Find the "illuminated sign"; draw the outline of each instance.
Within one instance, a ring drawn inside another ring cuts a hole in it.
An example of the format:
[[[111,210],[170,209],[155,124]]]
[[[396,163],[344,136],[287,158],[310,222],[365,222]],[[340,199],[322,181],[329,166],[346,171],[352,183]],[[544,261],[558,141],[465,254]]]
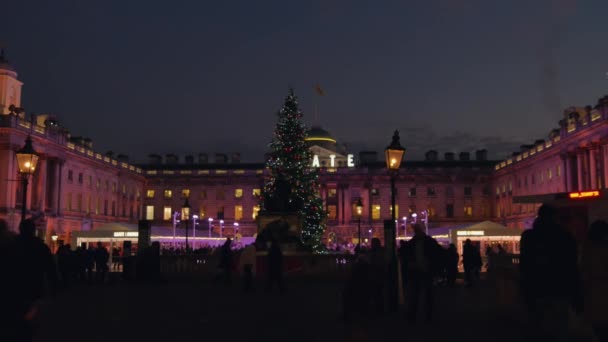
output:
[[[457,231],[457,236],[484,236],[486,232],[482,231],[468,231],[464,230],[462,231]]]
[[[113,237],[138,237],[138,232],[114,232],[113,235]]]
[[[600,196],[600,195],[599,191],[585,191],[581,192],[573,192],[569,194],[569,198],[571,199],[590,198],[595,198]]]
[[[354,155],[352,154],[348,154],[347,157],[347,167],[353,167],[355,166],[354,161]],[[312,163],[312,167],[320,167],[320,163],[319,156],[315,154],[313,157]],[[330,163],[329,167],[336,167],[335,163],[336,155],[332,154],[330,156],[329,154]]]

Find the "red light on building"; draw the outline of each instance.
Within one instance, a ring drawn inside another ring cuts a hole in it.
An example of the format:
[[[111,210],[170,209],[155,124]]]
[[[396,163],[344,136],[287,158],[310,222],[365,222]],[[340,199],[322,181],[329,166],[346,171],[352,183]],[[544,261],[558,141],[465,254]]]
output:
[[[573,192],[569,194],[569,198],[572,199],[591,198],[595,198],[600,196],[600,195],[599,191],[586,191],[582,192]]]

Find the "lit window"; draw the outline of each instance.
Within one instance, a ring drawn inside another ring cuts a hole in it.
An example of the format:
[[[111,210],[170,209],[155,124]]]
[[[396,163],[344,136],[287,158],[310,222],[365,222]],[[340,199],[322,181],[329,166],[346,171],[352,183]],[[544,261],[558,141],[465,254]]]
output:
[[[397,203],[395,206],[395,217],[398,217],[399,215],[399,207]],[[390,207],[391,212],[392,214],[392,209],[393,209],[391,205]]]
[[[96,206],[95,214],[98,215],[100,214],[101,208],[101,198],[98,197],[97,199]]]
[[[201,219],[205,217],[206,209],[206,207],[205,206],[201,206],[199,212],[199,218],[201,218]]]
[[[190,208],[188,207],[182,207],[181,216],[182,220],[189,220],[190,218]],[[170,215],[171,215],[170,211],[169,214]]]
[[[154,220],[154,207],[153,205],[150,205],[146,206],[146,215],[145,219],[148,220]]]
[[[163,220],[167,221],[171,220],[172,216],[172,208],[169,206],[164,206],[163,209]]]
[[[234,196],[236,198],[242,198],[243,194],[243,189],[235,189]]]
[[[557,172],[556,170],[557,177],[560,177],[561,175],[561,167],[559,164],[557,167]]]
[[[238,221],[242,219],[243,215],[243,207],[240,205],[236,205],[234,208],[234,217],[235,221]]]
[[[409,214],[415,213],[416,211],[416,205],[410,205],[408,209]]]
[[[551,180],[553,175],[552,172],[552,170],[550,169],[548,169],[548,179]]]
[[[165,190],[164,191],[164,198],[167,199],[171,199],[172,197],[172,190],[167,189]]]
[[[150,189],[146,191],[146,198],[151,199],[152,197],[153,199],[155,195],[155,191]]]
[[[122,186],[122,193],[125,194],[126,194],[127,191],[126,186],[124,183]]]
[[[472,206],[468,205],[469,206],[464,206],[464,215],[467,217],[471,217],[473,214],[473,210]]]
[[[100,185],[101,181],[102,180],[98,179],[97,178],[96,187],[99,191],[100,188]]]
[[[372,219],[375,220],[379,220],[380,218],[380,211],[381,209],[380,205],[374,204],[372,207]]]
[[[258,197],[261,196],[261,189],[257,188],[253,189],[252,193],[254,197]]]
[[[337,216],[337,210],[336,205],[329,205],[327,206],[328,210],[328,219],[333,220],[335,220]]]
[[[255,220],[260,210],[260,206],[259,205],[255,205],[253,208],[252,213],[252,219],[254,219]]]
[[[182,189],[182,198],[189,198],[190,196],[190,189]]]
[[[328,189],[328,197],[331,198],[336,197],[337,193],[337,189],[333,188],[329,188],[331,189]]]
[[[427,209],[429,217],[435,217],[436,213],[436,211],[434,207],[431,206]]]

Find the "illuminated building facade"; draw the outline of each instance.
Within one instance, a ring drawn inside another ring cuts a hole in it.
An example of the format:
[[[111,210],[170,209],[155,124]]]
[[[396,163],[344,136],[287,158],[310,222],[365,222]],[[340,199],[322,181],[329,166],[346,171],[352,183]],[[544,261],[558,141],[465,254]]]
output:
[[[264,163],[240,163],[240,155],[204,154],[183,157],[151,155],[147,164],[130,165],[125,156],[103,155],[94,151],[90,139],[73,137],[50,115],[26,116],[20,106],[22,85],[14,70],[2,56],[0,63],[0,217],[6,220],[12,230],[17,230],[22,197],[14,152],[22,147],[27,136],[31,135],[35,149],[40,155],[40,162],[30,182],[27,197],[28,214],[45,217],[39,223],[39,232],[48,242],[55,233],[61,240],[70,241],[70,232],[92,230],[104,224],[118,222],[135,224],[140,219],[150,219],[155,227],[172,230],[174,213],[181,212],[186,197],[191,207],[189,215],[199,215],[198,232],[212,230],[212,235],[235,236],[252,236],[256,231],[255,218],[259,209],[259,197],[266,171]],[[523,229],[531,226],[538,204],[516,204],[512,199],[517,196],[601,189],[608,185],[608,156],[607,97],[593,107],[568,109],[559,129],[552,130],[547,140],[540,140],[503,161],[489,161],[485,150],[455,154],[428,151],[423,160],[412,161],[406,155],[396,182],[396,216],[399,220],[397,236],[404,236],[404,216],[411,224],[414,214],[428,213],[430,228],[443,228],[490,220],[512,227]],[[319,167],[322,196],[328,213],[326,242],[355,243],[360,219],[363,239],[383,236],[383,220],[391,218],[390,182],[384,161],[374,151],[351,154],[321,127],[314,126],[309,132],[307,141],[314,156],[310,167]],[[363,206],[361,218],[356,216],[355,205],[360,199]]]
[[[608,96],[599,99],[595,107],[587,106],[583,108],[571,107],[564,111],[564,117],[559,123],[559,128],[553,129],[546,140],[537,140],[534,144],[522,146],[520,151],[495,166],[494,178],[495,204],[495,216],[498,221],[508,226],[522,229],[531,228],[539,203],[514,203],[516,197],[580,191],[586,192],[608,188]]]

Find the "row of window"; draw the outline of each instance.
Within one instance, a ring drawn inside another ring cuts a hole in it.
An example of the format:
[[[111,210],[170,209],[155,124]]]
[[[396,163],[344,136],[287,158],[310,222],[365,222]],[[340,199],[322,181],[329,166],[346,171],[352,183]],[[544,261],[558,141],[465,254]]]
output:
[[[122,194],[126,195],[128,191],[132,195],[134,191],[138,200],[140,196],[139,190],[135,189],[127,189],[127,184],[122,184],[121,189]],[[89,174],[86,178],[86,187],[92,187],[93,181],[93,176]],[[73,170],[68,170],[67,178],[68,182],[74,182],[74,175]],[[85,178],[83,173],[78,173],[78,184],[83,184]],[[102,184],[102,180],[99,178],[97,178],[95,187],[97,190],[101,190]],[[103,189],[105,191],[110,191],[110,182],[107,180],[105,180]],[[111,191],[112,193],[116,193],[118,191],[116,182],[112,182]]]
[[[190,217],[191,213],[190,208],[174,208],[170,206],[162,206],[162,219],[165,221],[172,221],[174,213],[180,213],[180,217]],[[209,215],[205,206],[201,206],[197,214],[199,220],[207,217],[218,219],[224,219],[225,213],[225,208],[222,206],[218,207],[217,211],[214,216],[213,214]],[[235,221],[239,221],[243,219],[243,205],[235,205],[233,208],[233,215],[231,216]],[[145,216],[146,220],[155,220],[155,206],[151,205],[146,206]],[[252,207],[252,219],[255,220],[260,210],[259,204]]]
[[[431,186],[426,188],[426,195],[429,197],[433,197],[437,195],[436,187]],[[469,186],[465,186],[463,189],[463,193],[465,197],[471,197],[473,194],[473,188]],[[454,187],[446,187],[445,191],[446,197],[454,197]],[[410,187],[408,193],[408,197],[417,197],[417,187]],[[371,189],[371,194],[374,196],[380,196],[380,191],[376,188]],[[491,189],[484,187],[483,191],[483,195],[486,196],[490,194]],[[329,197],[332,197],[332,193],[331,190],[336,190],[331,188],[329,194],[328,192]]]
[[[95,199],[89,195],[87,195],[86,200],[81,193],[77,194],[74,199],[72,193],[66,193],[66,200],[64,208],[68,211],[76,212],[80,212],[88,214],[118,216],[127,217],[127,206],[129,211],[128,216],[134,218],[135,212],[134,205],[127,205],[123,203],[121,213],[117,212],[116,203],[115,199],[111,201],[111,207],[109,206],[110,202],[109,200],[99,197]],[[139,216],[139,210],[137,210],[137,216]]]
[[[173,190],[165,189],[163,192],[163,199],[173,199]],[[225,200],[225,191],[219,188],[216,192],[216,200]],[[191,198],[191,189],[181,189],[181,198]],[[151,199],[155,198],[156,191],[149,188],[146,192],[146,198]],[[234,198],[243,198],[243,189],[239,188],[234,190]],[[252,197],[259,197],[261,194],[261,190],[258,188],[252,190]],[[207,191],[202,189],[199,195],[199,199],[207,199]]]
[[[561,167],[562,166],[558,165],[554,168],[550,168],[541,171],[537,173],[533,173],[522,178],[518,178],[516,184],[518,189],[519,188],[523,187],[527,188],[529,183],[534,186],[537,182],[540,184],[550,181],[554,178],[558,178],[561,177]],[[502,189],[503,194],[507,192],[512,192],[512,181],[502,184],[502,186],[497,186],[496,191],[496,195],[500,195]]]

